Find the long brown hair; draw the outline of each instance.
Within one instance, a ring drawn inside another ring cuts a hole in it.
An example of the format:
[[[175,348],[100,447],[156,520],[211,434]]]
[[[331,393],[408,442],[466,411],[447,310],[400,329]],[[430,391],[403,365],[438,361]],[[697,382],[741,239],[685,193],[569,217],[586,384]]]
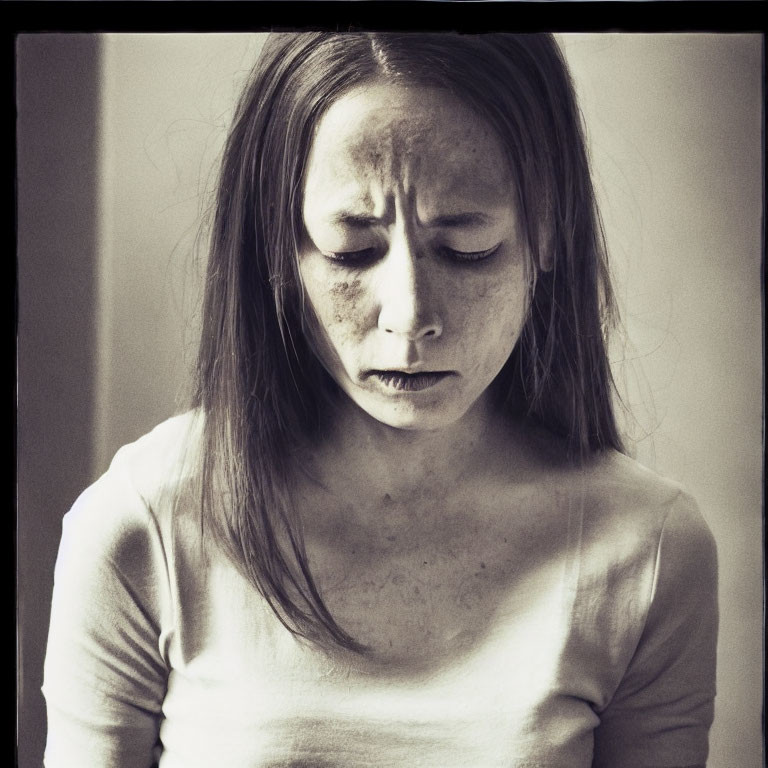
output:
[[[443,88],[460,98],[495,130],[506,152],[516,187],[516,202],[533,263],[551,259],[552,269],[535,272],[529,315],[517,346],[494,383],[500,408],[535,422],[557,435],[576,459],[609,448],[623,450],[612,407],[613,384],[607,359],[605,334],[615,312],[578,108],[567,68],[551,34],[291,33],[270,35],[242,95],[225,149],[219,180],[208,269],[194,403],[205,416],[201,472],[203,524],[265,598],[288,630],[324,646],[334,643],[358,651],[365,650],[332,618],[312,578],[288,484],[293,449],[316,430],[322,410],[339,392],[312,351],[305,334],[297,256],[304,229],[301,215],[304,172],[315,127],[329,105],[345,91],[378,79]]]

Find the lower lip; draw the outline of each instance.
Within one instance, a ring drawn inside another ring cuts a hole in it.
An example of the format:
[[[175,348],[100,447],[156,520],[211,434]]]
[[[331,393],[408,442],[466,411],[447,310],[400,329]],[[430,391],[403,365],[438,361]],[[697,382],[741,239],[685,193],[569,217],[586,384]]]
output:
[[[394,372],[371,372],[371,376],[381,382],[383,386],[390,390],[401,392],[413,392],[420,391],[431,388],[452,374],[445,372],[434,372],[413,374],[409,374]]]

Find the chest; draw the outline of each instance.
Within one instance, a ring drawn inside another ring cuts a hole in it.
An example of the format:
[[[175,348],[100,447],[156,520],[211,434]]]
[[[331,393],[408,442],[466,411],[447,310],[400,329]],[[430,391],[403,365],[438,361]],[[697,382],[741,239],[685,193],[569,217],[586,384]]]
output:
[[[506,631],[513,623],[546,605],[552,612],[552,620],[559,614],[561,595],[568,565],[568,526],[559,524],[556,514],[543,515],[532,501],[501,513],[478,504],[471,515],[453,506],[392,509],[391,504],[374,511],[375,526],[363,525],[344,515],[330,531],[316,528],[306,542],[311,566],[326,604],[339,623],[385,663],[438,667],[478,648],[488,639]]]

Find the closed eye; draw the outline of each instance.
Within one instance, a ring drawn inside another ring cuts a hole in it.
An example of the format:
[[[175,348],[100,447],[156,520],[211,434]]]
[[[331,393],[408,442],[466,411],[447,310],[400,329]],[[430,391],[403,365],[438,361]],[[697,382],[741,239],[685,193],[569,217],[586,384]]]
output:
[[[498,250],[501,244],[498,244],[489,249],[478,251],[461,251],[450,248],[446,246],[442,246],[439,250],[442,255],[447,258],[459,262],[474,262],[481,261],[490,257]]]
[[[323,251],[322,255],[330,261],[351,266],[361,266],[370,262],[376,257],[377,248],[368,248],[354,251],[329,252]]]
[[[324,257],[330,261],[342,265],[358,267],[366,266],[374,261],[377,257],[379,249],[372,247],[364,249],[349,251],[325,251],[321,252]],[[461,251],[444,246],[440,246],[437,250],[442,257],[460,263],[469,263],[481,261],[490,257],[498,250],[501,244],[488,249],[479,251]]]

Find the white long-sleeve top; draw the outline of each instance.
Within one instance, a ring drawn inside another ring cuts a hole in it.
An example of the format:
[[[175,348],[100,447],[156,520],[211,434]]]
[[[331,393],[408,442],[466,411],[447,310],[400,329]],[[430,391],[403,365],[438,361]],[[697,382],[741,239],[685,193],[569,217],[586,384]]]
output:
[[[340,768],[421,766],[432,768],[645,768],[704,764],[713,712],[717,623],[716,550],[711,534],[692,499],[679,487],[615,453],[583,470],[572,499],[552,511],[561,517],[529,530],[526,551],[547,553],[502,595],[492,624],[450,663],[400,674],[363,662],[350,664],[297,639],[284,629],[261,597],[224,555],[202,545],[196,499],[189,482],[193,464],[181,460],[199,436],[199,420],[189,414],[171,419],[117,454],[108,471],[82,495],[65,518],[56,571],[44,687],[48,710],[47,768],[148,768],[158,760],[160,768]]]

